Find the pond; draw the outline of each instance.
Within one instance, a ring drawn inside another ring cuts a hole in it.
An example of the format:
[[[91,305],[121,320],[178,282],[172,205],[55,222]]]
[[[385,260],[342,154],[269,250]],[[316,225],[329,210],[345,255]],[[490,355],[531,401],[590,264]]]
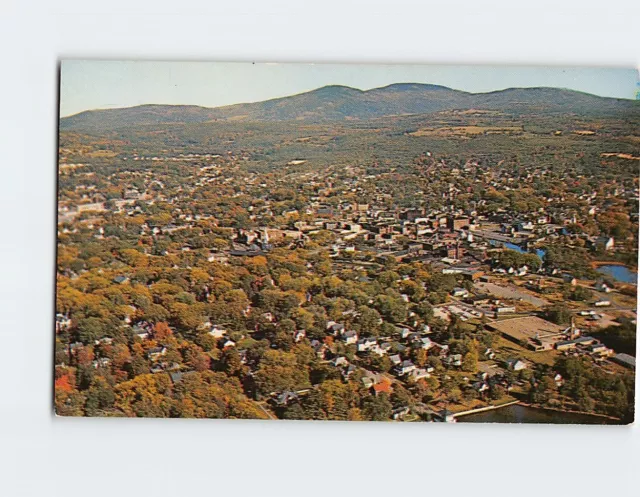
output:
[[[634,271],[627,267],[623,265],[604,265],[597,268],[597,272],[610,277],[617,281],[626,283],[637,284],[637,271]]]
[[[523,423],[546,424],[617,424],[614,420],[610,420],[606,418],[585,414],[569,413],[533,408],[518,404],[514,404],[503,408],[457,417],[456,421],[460,423]]]

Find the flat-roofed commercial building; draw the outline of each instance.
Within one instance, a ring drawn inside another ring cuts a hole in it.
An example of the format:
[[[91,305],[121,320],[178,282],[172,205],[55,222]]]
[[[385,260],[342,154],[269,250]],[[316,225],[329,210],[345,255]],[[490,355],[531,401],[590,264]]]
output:
[[[549,350],[553,349],[558,341],[563,340],[565,336],[565,328],[535,316],[527,316],[503,320],[487,324],[487,328],[499,333],[504,337],[517,343],[522,344],[536,351]]]
[[[636,358],[628,354],[624,353],[619,353],[614,356],[611,359],[621,365],[630,369],[634,369],[635,371],[636,365]]]

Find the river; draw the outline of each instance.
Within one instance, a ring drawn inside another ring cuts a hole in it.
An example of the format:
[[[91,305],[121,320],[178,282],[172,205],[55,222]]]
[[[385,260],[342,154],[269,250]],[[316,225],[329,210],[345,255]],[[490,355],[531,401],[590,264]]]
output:
[[[627,267],[623,265],[602,265],[597,268],[598,272],[604,275],[609,276],[618,281],[626,283],[637,284],[637,271],[633,271]]]
[[[525,423],[548,424],[617,424],[614,420],[585,414],[569,413],[533,408],[518,404],[514,404],[505,407],[483,412],[456,417],[456,421],[460,423]]]
[[[508,242],[503,244],[504,247],[508,249],[516,251],[520,253],[531,253],[533,252],[529,252],[518,245],[510,243],[509,244]],[[534,253],[542,260],[544,260],[546,254],[546,250],[542,249],[536,249]]]

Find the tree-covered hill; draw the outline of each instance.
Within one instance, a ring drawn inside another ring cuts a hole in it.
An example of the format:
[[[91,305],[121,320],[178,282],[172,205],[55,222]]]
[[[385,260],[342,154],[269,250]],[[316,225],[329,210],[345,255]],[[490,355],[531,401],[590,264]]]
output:
[[[422,114],[450,110],[491,110],[512,114],[556,114],[611,115],[633,118],[640,116],[640,105],[637,101],[601,97],[571,90],[552,88],[514,88],[486,93],[469,93],[441,86],[411,83],[401,83],[364,91],[344,86],[332,85],[296,95],[253,103],[245,103],[215,108],[184,105],[144,105],[126,108],[87,111],[60,119],[61,130],[108,130],[122,127],[154,125],[168,123],[200,123],[212,121],[300,121],[314,123],[350,120],[363,120],[395,115]]]

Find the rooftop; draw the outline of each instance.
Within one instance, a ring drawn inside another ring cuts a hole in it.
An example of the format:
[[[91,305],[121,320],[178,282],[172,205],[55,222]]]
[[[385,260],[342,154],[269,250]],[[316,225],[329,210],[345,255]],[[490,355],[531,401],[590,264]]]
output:
[[[560,326],[535,316],[527,316],[523,317],[513,318],[491,323],[487,325],[489,328],[510,336],[514,339],[519,340],[528,340],[536,338],[543,339],[547,338],[558,337],[564,332],[564,328]]]

